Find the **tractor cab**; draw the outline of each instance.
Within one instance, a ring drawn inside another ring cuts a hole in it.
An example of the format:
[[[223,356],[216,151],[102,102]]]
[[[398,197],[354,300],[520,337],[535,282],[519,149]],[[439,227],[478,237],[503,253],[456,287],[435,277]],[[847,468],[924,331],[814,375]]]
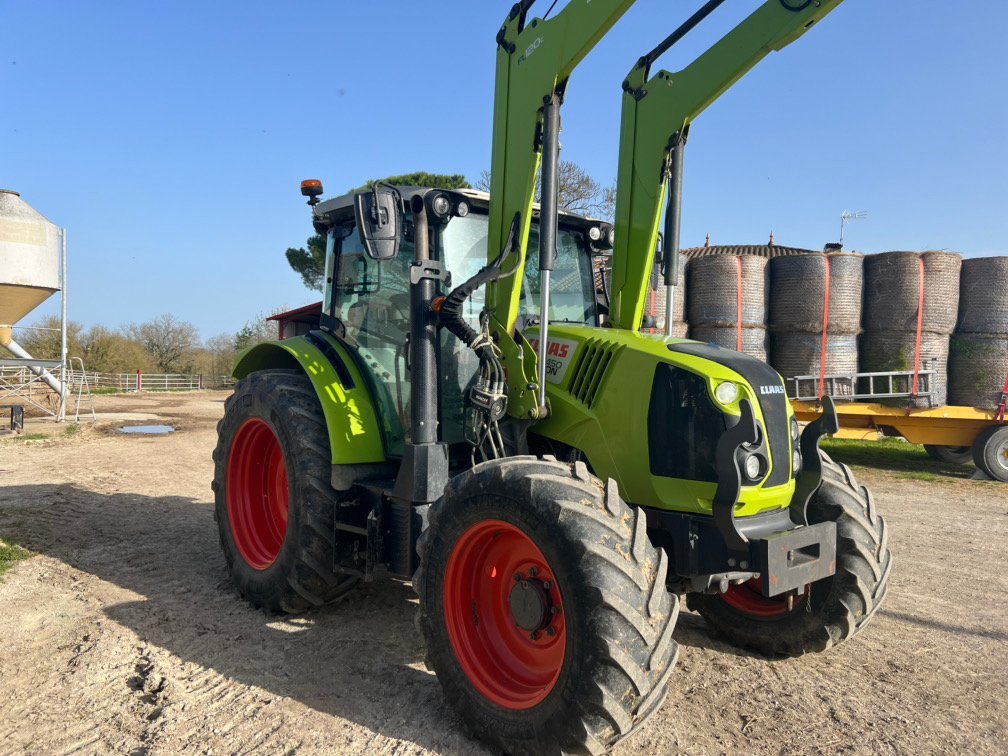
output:
[[[325,289],[321,327],[355,347],[361,369],[366,373],[379,400],[389,456],[400,456],[409,434],[410,386],[409,340],[410,324],[410,269],[415,257],[415,228],[410,214],[403,211],[396,256],[375,260],[368,253],[355,216],[355,193],[316,204],[313,213],[316,226],[326,234]],[[401,198],[423,197],[430,207],[429,242],[432,258],[444,266],[443,292],[473,277],[487,262],[489,194],[473,190],[441,190],[422,187],[395,187]],[[606,249],[609,224],[569,213],[561,213],[557,238],[557,258],[549,312],[550,322],[597,327],[606,318],[607,304],[596,290],[592,260]],[[442,331],[438,358],[441,437],[449,445],[462,444],[464,400],[479,369],[477,356],[449,331]],[[520,287],[518,329],[534,328],[539,319],[540,282],[535,251],[538,247],[538,210],[536,206],[530,233],[530,252]],[[476,329],[485,304],[485,289],[476,290],[465,300],[463,316]]]

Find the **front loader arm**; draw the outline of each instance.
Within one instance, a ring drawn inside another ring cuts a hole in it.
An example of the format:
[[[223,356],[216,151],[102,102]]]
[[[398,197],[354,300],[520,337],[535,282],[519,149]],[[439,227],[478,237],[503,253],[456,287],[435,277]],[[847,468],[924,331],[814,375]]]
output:
[[[652,53],[640,59],[624,82],[617,189],[610,318],[613,326],[633,330],[640,326],[655,253],[660,219],[668,181],[673,145],[685,138],[692,120],[772,51],[783,49],[842,2],[838,0],[769,0],[683,70],[673,73],[663,70],[650,77],[651,63],[720,4],[719,0],[712,0]]]
[[[632,4],[634,0],[571,0],[558,14],[548,19],[525,19],[535,0],[522,0],[513,7],[497,37],[498,44],[493,124],[488,245],[488,261],[507,255],[502,267],[515,273],[488,285],[486,304],[492,316],[492,329],[502,350],[509,373],[509,413],[515,416],[536,418],[537,406],[534,394],[526,389],[535,379],[536,357],[521,336],[513,333],[517,317],[538,170],[542,153],[543,102],[558,94],[561,98],[571,72]],[[510,250],[504,249],[516,217],[517,224]]]

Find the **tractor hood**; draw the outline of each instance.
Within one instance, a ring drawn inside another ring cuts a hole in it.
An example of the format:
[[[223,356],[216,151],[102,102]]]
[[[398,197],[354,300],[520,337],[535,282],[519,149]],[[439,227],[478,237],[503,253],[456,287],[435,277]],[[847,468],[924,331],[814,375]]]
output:
[[[746,447],[761,457],[757,480],[743,480],[735,515],[744,516],[789,506],[794,490],[792,412],[781,377],[766,364],[747,355],[710,344],[620,330],[554,323],[550,327],[546,370],[551,417],[534,425],[533,432],[580,450],[598,477],[615,479],[625,500],[640,505],[710,515],[718,480],[715,450],[722,435],[740,421],[742,401],[748,402],[758,427],[759,441]],[[534,348],[537,344],[537,328],[524,332]]]

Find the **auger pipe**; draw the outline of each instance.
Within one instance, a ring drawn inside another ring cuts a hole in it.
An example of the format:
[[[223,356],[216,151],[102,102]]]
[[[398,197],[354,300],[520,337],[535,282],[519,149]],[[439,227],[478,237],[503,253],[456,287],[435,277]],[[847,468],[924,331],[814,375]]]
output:
[[[639,58],[624,81],[617,188],[610,325],[634,331],[639,327],[643,314],[663,204],[667,190],[676,135],[684,133],[696,117],[772,51],[783,49],[840,4],[841,0],[768,0],[685,68],[675,73],[662,70],[651,76],[650,67],[658,55],[666,51],[717,7],[712,0],[650,53]]]

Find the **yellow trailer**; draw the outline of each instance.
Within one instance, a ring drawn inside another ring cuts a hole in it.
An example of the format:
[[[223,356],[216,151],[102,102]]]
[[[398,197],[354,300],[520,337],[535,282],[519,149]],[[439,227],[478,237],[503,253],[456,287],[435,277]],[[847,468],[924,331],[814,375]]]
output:
[[[1008,426],[997,411],[950,405],[931,408],[909,408],[869,402],[845,402],[842,397],[834,397],[840,429],[833,437],[857,440],[877,440],[883,437],[901,436],[911,443],[923,444],[931,456],[942,461],[967,463],[974,460],[978,468],[995,480],[1008,482]],[[792,404],[799,422],[809,422],[821,416],[821,404],[815,401],[792,399]]]

